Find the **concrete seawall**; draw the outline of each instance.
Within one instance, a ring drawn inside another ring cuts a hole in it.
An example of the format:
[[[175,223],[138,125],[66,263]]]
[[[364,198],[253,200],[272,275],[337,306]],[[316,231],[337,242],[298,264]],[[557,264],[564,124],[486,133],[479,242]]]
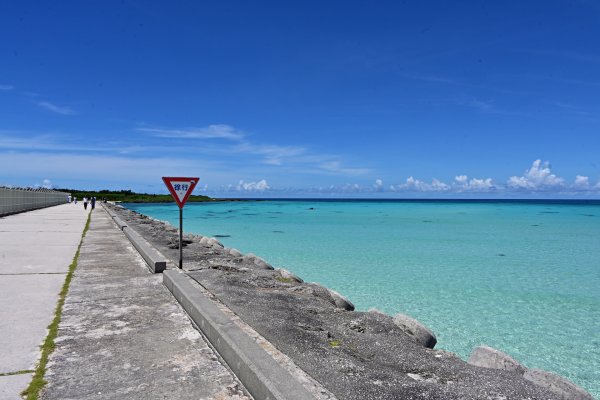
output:
[[[0,216],[8,215],[62,204],[67,202],[68,193],[55,191],[48,189],[21,189],[0,187]]]

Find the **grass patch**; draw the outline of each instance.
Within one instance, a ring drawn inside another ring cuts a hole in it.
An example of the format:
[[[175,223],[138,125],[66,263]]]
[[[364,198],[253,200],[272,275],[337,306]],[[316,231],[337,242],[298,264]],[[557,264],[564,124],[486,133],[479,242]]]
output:
[[[37,400],[41,390],[47,383],[44,378],[45,376],[47,363],[50,355],[55,349],[55,340],[57,336],[58,329],[62,314],[62,310],[69,288],[73,274],[76,268],[83,240],[89,228],[91,219],[92,212],[90,212],[78,247],[68,271],[65,281],[59,294],[59,299],[55,310],[54,317],[51,323],[48,327],[48,333],[43,343],[40,347],[41,351],[41,356],[35,371],[29,371],[34,373],[32,380],[27,388],[21,392],[21,396],[26,396],[26,400]]]
[[[35,372],[32,370],[19,370],[21,371],[17,371],[6,373],[0,373],[0,377],[7,376],[19,375],[31,373]]]
[[[327,343],[333,348],[337,348],[341,346],[342,344],[343,343],[339,340],[331,340]]]
[[[291,283],[295,282],[294,279],[281,277],[282,276],[277,276],[274,278],[280,282],[285,283]]]

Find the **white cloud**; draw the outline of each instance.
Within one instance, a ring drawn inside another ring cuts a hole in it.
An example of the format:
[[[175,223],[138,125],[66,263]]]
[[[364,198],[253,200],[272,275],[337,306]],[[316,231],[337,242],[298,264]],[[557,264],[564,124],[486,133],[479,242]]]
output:
[[[340,161],[329,161],[318,164],[319,168],[327,172],[338,173],[348,175],[363,175],[368,174],[371,170],[364,168],[353,168],[343,167]]]
[[[305,148],[297,146],[262,145],[257,145],[245,142],[234,147],[233,150],[235,152],[260,155],[265,157],[263,161],[265,164],[272,165],[283,165],[285,159],[292,158],[303,154],[307,151]]]
[[[443,192],[448,191],[452,188],[445,183],[439,180],[434,178],[431,183],[426,183],[411,176],[407,178],[405,183],[394,186],[390,186],[391,191],[407,191],[430,192]]]
[[[412,190],[421,191],[426,190],[428,186],[426,183],[414,178],[415,177],[411,176],[410,177],[406,179],[406,183],[404,184],[398,185],[397,187],[401,189]]]
[[[434,178],[432,181],[432,182],[431,186],[434,191],[445,191],[450,189],[450,186]]]
[[[468,176],[466,175],[455,176],[455,181],[456,185],[460,186],[465,187],[468,185]]]
[[[50,180],[48,179],[44,179],[41,186],[44,188],[49,189],[51,189],[53,186]]]
[[[257,182],[246,182],[241,179],[236,187],[236,191],[257,192],[263,192],[271,189],[266,180],[263,179]]]
[[[473,178],[469,183],[470,188],[473,190],[482,191],[486,191],[490,190],[495,188],[494,187],[493,182],[491,178],[483,179],[481,179]]]
[[[384,187],[382,179],[377,179],[376,178],[375,183],[373,186],[375,190],[375,191],[380,192],[384,191]]]
[[[136,131],[148,133],[155,137],[198,139],[225,139],[235,142],[231,145],[212,149],[214,153],[220,153],[228,155],[244,154],[261,156],[260,163],[267,165],[282,167],[294,167],[298,171],[313,173],[326,173],[338,175],[364,175],[372,171],[368,169],[343,166],[338,155],[323,154],[315,153],[306,147],[294,145],[260,144],[254,143],[248,140],[245,133],[229,125],[221,124],[200,128],[174,129],[147,127],[137,127]]]
[[[9,91],[14,89],[14,86],[10,85],[0,85],[0,90],[5,91]]]
[[[578,189],[589,189],[590,185],[589,182],[589,177],[585,176],[577,175],[574,182],[574,187]]]
[[[36,104],[47,110],[58,114],[65,115],[75,115],[78,113],[77,112],[70,108],[66,106],[58,106],[49,102],[45,101],[41,101],[43,102],[39,102]]]
[[[455,180],[453,184],[453,188],[458,191],[489,192],[487,191],[495,190],[496,188],[491,178],[483,179],[473,178],[469,180],[467,175],[460,175],[455,177]]]
[[[534,161],[530,169],[526,170],[523,176],[511,176],[507,182],[507,188],[515,190],[521,190],[540,191],[560,189],[564,187],[564,179],[552,174],[549,162],[543,162],[539,159]]]
[[[348,183],[343,185],[331,185],[326,188],[319,188],[317,189],[313,188],[312,191],[317,191],[323,193],[356,193],[365,192],[364,188],[360,185],[356,183],[352,184]]]
[[[37,152],[25,153],[1,153],[0,160],[0,169],[7,180],[15,180],[33,176],[53,176],[55,181],[60,177],[60,182],[54,182],[61,187],[65,181],[97,181],[134,185],[156,182],[161,188],[160,176],[185,176],[196,171],[217,171],[221,167],[207,161],[164,158],[132,158],[98,155],[79,155],[64,153],[49,154]]]
[[[155,137],[178,138],[201,139],[214,139],[218,138],[239,141],[244,138],[245,134],[229,125],[223,124],[214,124],[206,127],[200,128],[173,129],[151,128],[136,128],[137,131],[150,133]]]

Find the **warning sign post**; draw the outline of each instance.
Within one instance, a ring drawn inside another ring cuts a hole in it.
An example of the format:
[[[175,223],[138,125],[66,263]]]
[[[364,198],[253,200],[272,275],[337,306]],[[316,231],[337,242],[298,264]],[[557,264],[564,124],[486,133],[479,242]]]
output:
[[[182,252],[183,230],[183,208],[185,204],[199,180],[197,177],[162,177],[162,179],[174,199],[179,207],[179,268],[182,269]]]

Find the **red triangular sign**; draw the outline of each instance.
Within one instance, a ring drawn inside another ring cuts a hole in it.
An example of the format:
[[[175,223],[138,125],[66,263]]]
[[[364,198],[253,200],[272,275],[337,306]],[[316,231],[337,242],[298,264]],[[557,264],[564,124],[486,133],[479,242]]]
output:
[[[199,180],[199,178],[195,177],[161,177],[167,187],[172,196],[175,200],[179,207],[179,208],[183,208],[186,202]]]

